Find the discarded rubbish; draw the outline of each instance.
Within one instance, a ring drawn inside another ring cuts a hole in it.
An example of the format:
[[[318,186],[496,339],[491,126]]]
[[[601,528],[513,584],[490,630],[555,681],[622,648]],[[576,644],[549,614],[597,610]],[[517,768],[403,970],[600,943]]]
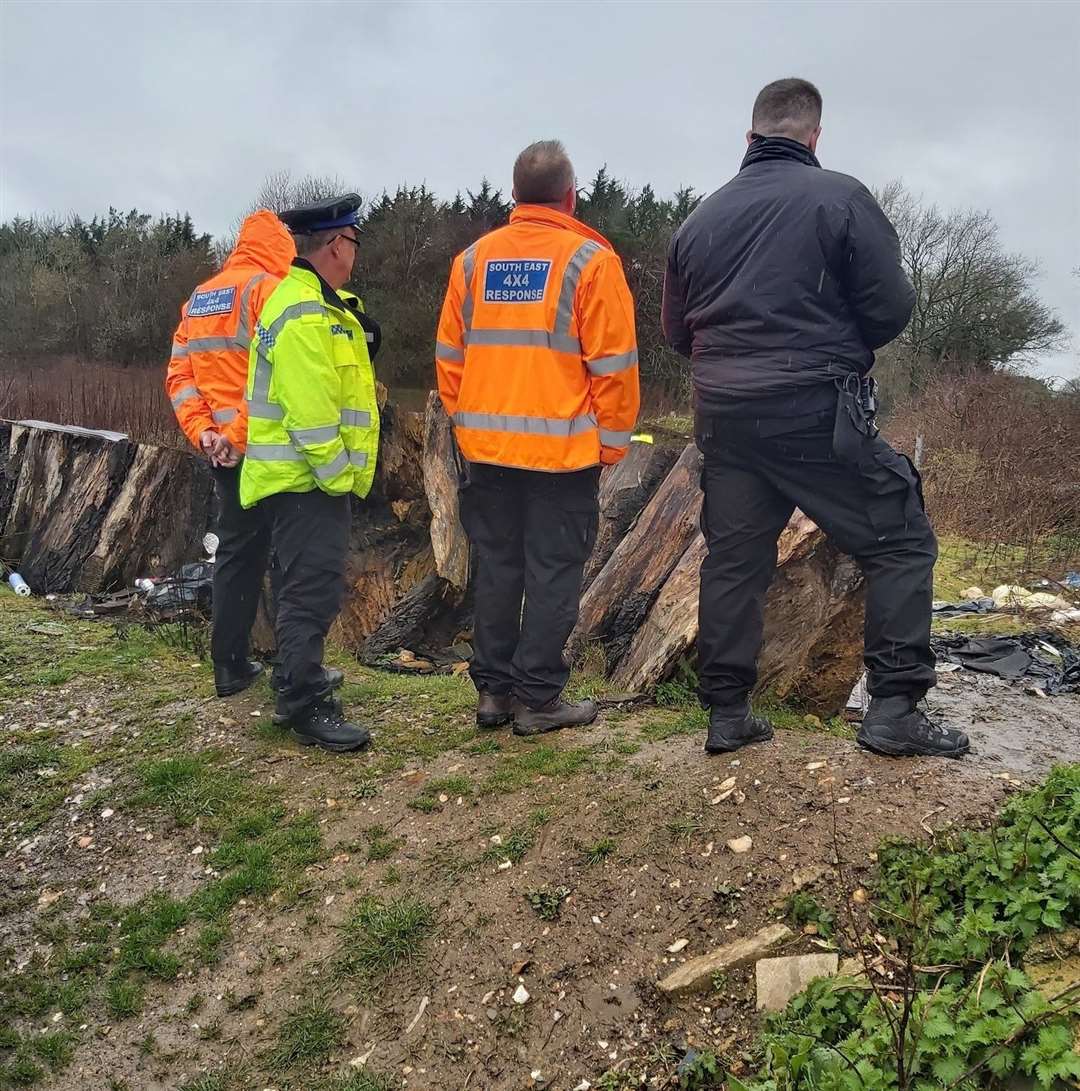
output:
[[[145,593],[151,591],[155,585],[155,581],[148,578],[139,578],[134,581],[134,585],[137,590]]]
[[[967,599],[953,603],[938,601],[933,602],[933,613],[935,618],[947,619],[968,614],[984,614],[992,612],[1000,606],[993,597],[979,597],[977,598]]]
[[[213,577],[213,564],[207,561],[182,566],[176,576],[170,577],[156,582],[147,594],[146,604],[149,609],[167,609],[181,607],[207,607],[211,604]]]
[[[1065,575],[1063,583],[1067,587],[1071,589],[1080,589],[1080,572],[1070,571]]]
[[[202,541],[203,546],[210,562],[216,561],[216,554],[220,543],[219,538],[214,532],[208,532],[204,537]]]
[[[933,647],[939,659],[958,664],[965,669],[992,674],[1007,680],[1037,679],[1042,690],[1049,694],[1080,692],[1080,649],[1053,633],[1032,633],[1015,637],[993,637],[969,638],[962,636],[934,638]]]
[[[17,572],[12,572],[8,578],[8,582],[15,594],[21,597],[29,597],[31,594],[31,590],[21,575]]]

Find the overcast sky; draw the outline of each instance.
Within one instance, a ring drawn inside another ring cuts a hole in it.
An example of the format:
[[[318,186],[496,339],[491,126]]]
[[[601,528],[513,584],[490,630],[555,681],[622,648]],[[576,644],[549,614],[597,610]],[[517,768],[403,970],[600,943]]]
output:
[[[272,170],[336,175],[368,195],[403,182],[425,182],[443,197],[476,185],[484,174],[506,191],[514,155],[528,142],[553,135],[565,140],[583,182],[602,164],[634,187],[651,182],[662,195],[685,183],[707,193],[734,174],[742,154],[752,99],[761,85],[780,76],[801,75],[817,83],[825,99],[822,165],[856,175],[873,187],[901,177],[913,191],[943,206],[975,206],[993,211],[1008,247],[1040,260],[1040,292],[1080,339],[1080,217],[1080,4],[983,2],[621,3],[610,2],[278,3],[0,0],[0,218],[43,212],[94,214],[108,207],[190,212],[200,229],[224,233]],[[1080,375],[1076,343],[1070,352],[1040,362],[1038,373]]]

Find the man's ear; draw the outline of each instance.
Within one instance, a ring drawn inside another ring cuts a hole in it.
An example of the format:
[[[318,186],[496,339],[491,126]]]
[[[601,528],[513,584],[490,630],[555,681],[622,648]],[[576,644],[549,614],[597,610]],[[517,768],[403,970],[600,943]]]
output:
[[[754,130],[748,130],[746,133],[746,141],[749,146],[755,138]]]
[[[808,146],[811,152],[815,153],[822,130],[821,126],[819,124],[811,134],[808,140]]]

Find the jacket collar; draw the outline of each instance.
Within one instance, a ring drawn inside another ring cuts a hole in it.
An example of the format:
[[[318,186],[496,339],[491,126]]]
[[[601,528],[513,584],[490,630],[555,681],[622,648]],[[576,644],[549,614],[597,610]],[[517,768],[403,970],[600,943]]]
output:
[[[295,257],[290,265],[294,276],[298,272],[302,274],[301,278],[309,282],[313,280],[320,290],[326,303],[342,311],[347,309],[346,303],[319,273],[307,259],[300,257]]]
[[[781,137],[756,137],[750,145],[740,167],[740,170],[759,162],[783,160],[820,168],[821,164],[807,146],[789,138]]]
[[[517,204],[510,214],[510,224],[525,222],[572,231],[601,245],[608,250],[614,250],[613,246],[605,237],[576,218],[560,211],[535,204]]]

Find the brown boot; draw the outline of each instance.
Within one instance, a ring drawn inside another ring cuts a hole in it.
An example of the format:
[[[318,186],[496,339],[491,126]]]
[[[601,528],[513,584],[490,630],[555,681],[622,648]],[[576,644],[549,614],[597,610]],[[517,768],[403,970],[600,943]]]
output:
[[[598,707],[595,701],[587,699],[580,702],[566,702],[560,697],[556,697],[546,704],[532,710],[515,698],[513,708],[514,719],[513,734],[520,736],[529,736],[556,730],[566,727],[587,725],[593,722],[598,714]]]
[[[494,729],[509,723],[512,718],[513,704],[513,699],[511,695],[497,695],[479,690],[476,713],[476,724],[483,729]]]

